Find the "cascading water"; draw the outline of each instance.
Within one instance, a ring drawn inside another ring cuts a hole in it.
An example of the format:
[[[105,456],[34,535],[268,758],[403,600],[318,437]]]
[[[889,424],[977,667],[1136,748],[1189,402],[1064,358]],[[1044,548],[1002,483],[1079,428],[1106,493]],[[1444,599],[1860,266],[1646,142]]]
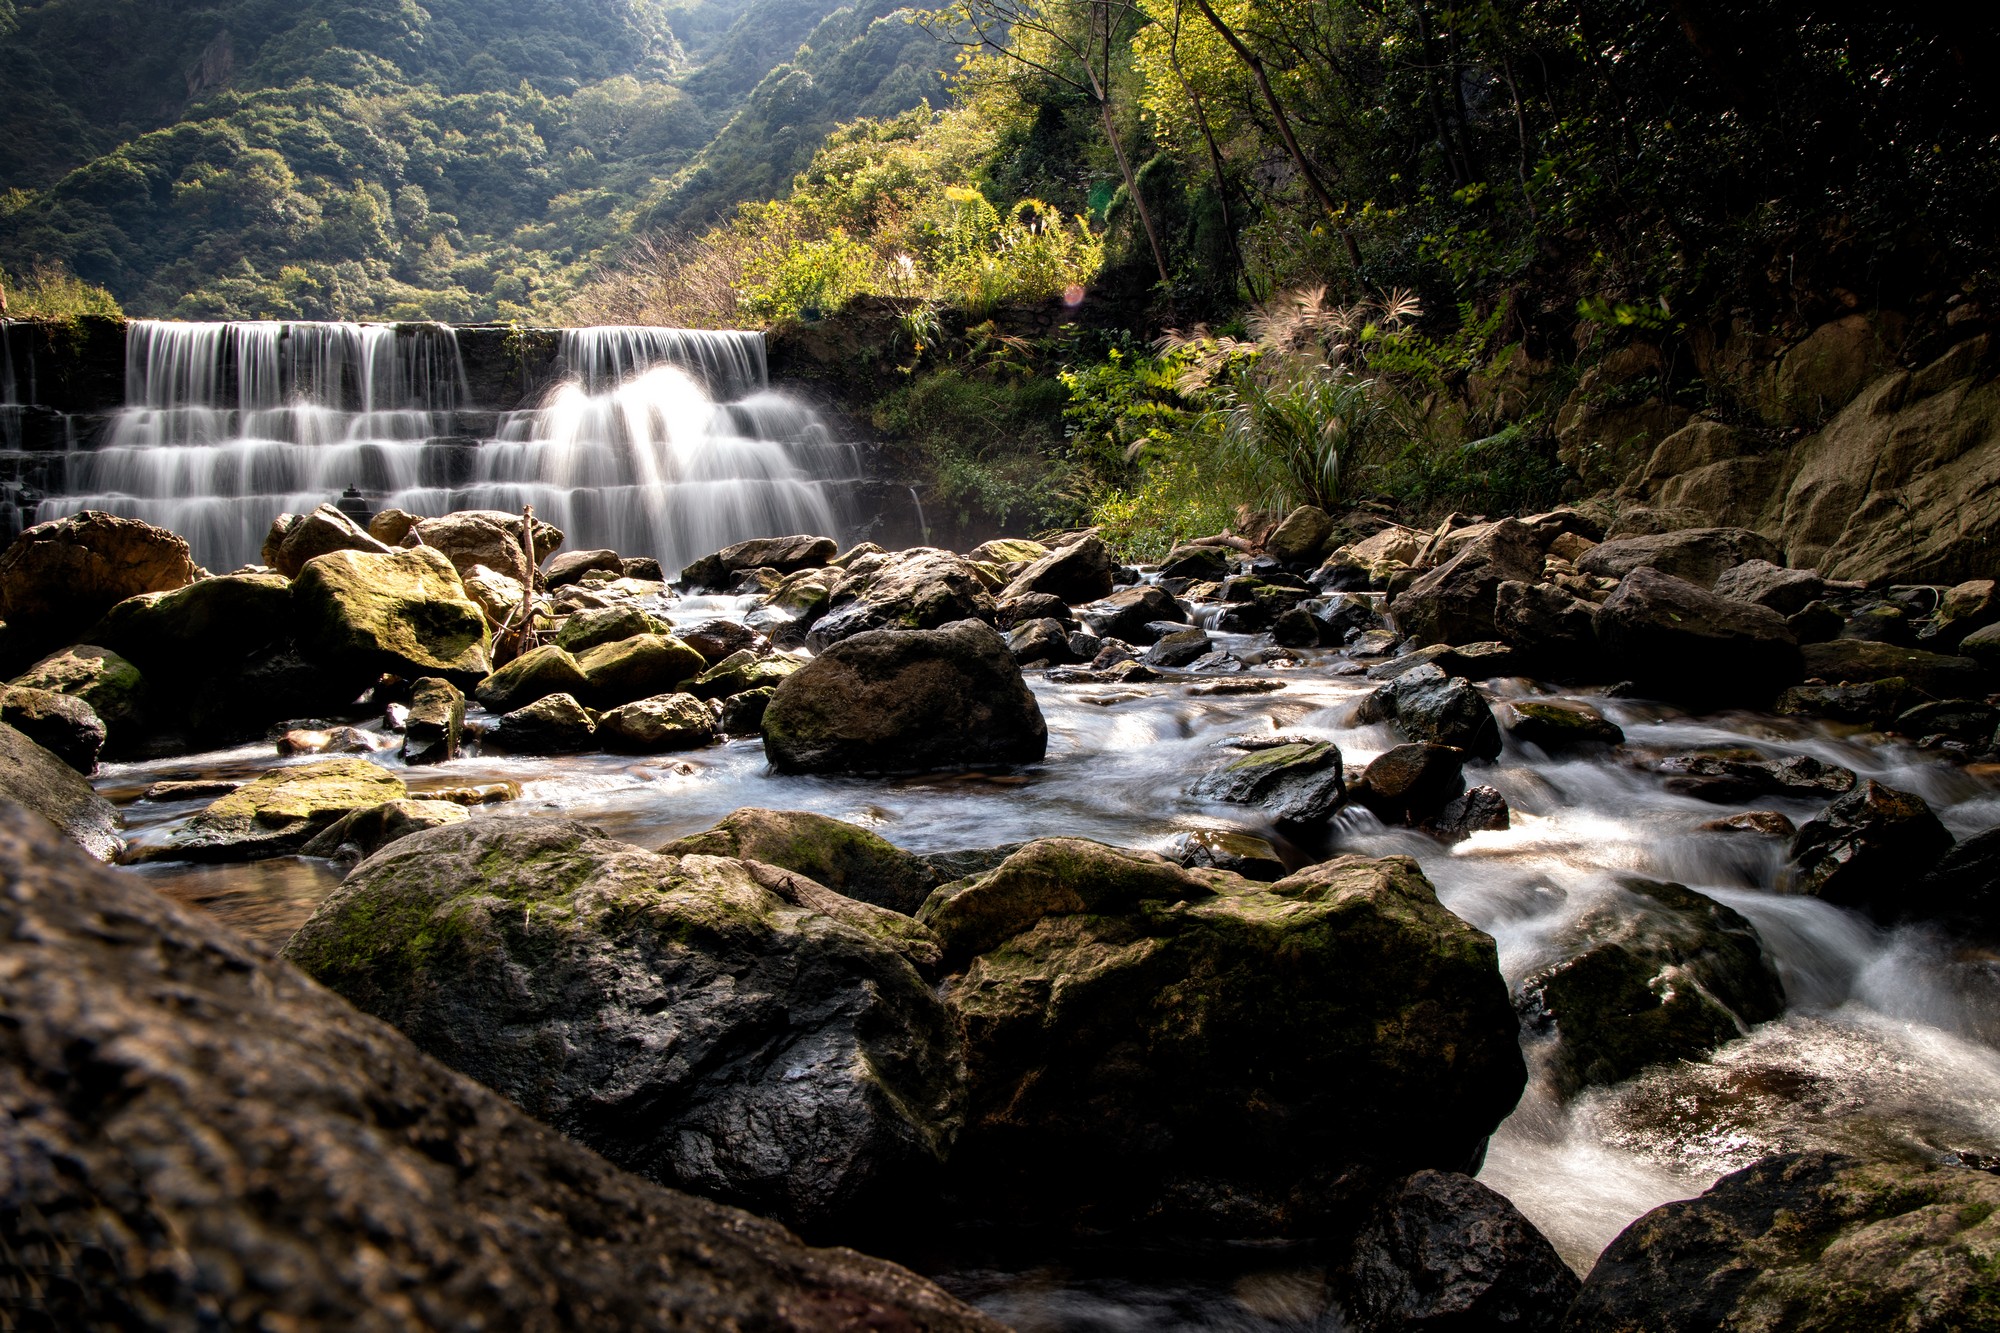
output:
[[[806,531],[844,536],[841,491],[859,469],[854,448],[835,443],[815,414],[768,388],[761,334],[642,328],[565,330],[560,341],[560,382],[537,407],[497,414],[473,410],[454,330],[442,325],[133,322],[126,343],[126,402],[95,448],[73,449],[65,492],[40,503],[39,520],[94,509],[147,520],[187,536],[200,562],[222,570],[255,561],[270,523],[280,513],[306,511],[355,485],[380,505],[430,516],[468,507],[517,510],[526,503],[566,530],[571,549],[599,547],[658,558],[669,570],[738,539]]]

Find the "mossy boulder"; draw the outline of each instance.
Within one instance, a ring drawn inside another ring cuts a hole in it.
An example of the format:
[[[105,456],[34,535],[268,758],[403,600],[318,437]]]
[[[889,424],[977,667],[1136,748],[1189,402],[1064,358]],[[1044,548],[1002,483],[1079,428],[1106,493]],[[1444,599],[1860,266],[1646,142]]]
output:
[[[1195,796],[1231,804],[1257,807],[1280,824],[1298,827],[1322,825],[1346,802],[1342,758],[1338,747],[1328,742],[1299,741],[1256,749],[1227,759],[1196,781],[1192,789]]]
[[[805,664],[805,658],[784,655],[763,654],[751,649],[741,649],[721,659],[686,684],[686,690],[700,698],[724,699],[752,690],[773,689]]]
[[[1361,1203],[1373,1184],[1426,1167],[1467,1170],[1526,1084],[1514,1018],[1491,939],[1444,909],[1413,860],[1341,858],[1266,885],[1220,871],[1187,871],[1158,857],[1071,838],[1029,843],[992,870],[936,889],[917,918],[938,932],[951,972],[943,994],[966,1031],[972,1087],[966,1131],[955,1162],[963,1197],[1039,1218],[1066,1212],[1105,1226],[1141,1222],[1235,1236],[1313,1234]]]
[[[90,639],[126,657],[157,681],[183,681],[213,674],[219,665],[237,663],[257,652],[290,639],[292,628],[291,583],[278,574],[241,574],[206,578],[174,591],[139,595],[116,604],[91,631]]]
[[[501,750],[523,754],[556,754],[575,753],[591,748],[595,741],[596,718],[570,693],[554,693],[501,716],[484,734],[486,740]]]
[[[845,896],[905,914],[914,914],[938,882],[936,873],[920,859],[859,826],[811,812],[746,808],[737,810],[709,830],[676,840],[659,849],[662,855],[702,854],[755,860],[793,870]]]
[[[698,748],[714,740],[717,722],[710,705],[686,693],[668,693],[628,703],[605,712],[599,720],[596,738],[603,748],[630,753],[653,753]]]
[[[964,1073],[953,1021],[924,978],[937,945],[911,920],[843,897],[778,867],[723,857],[655,855],[563,820],[485,819],[411,835],[362,863],[290,941],[287,957],[366,1011],[391,1022],[436,1057],[513,1099],[522,1109],[643,1175],[823,1232],[849,1232],[877,1209],[904,1207],[950,1153],[963,1115]]]
[[[1049,548],[1040,542],[1021,538],[998,538],[983,543],[967,554],[968,559],[975,562],[992,563],[1004,566],[1029,564],[1050,554]]]
[[[412,688],[405,723],[402,756],[408,765],[425,765],[448,762],[458,757],[462,743],[465,712],[465,696],[454,684],[440,677],[426,677],[415,682]]]
[[[1522,1003],[1531,1023],[1555,1033],[1553,1073],[1564,1093],[1624,1081],[1652,1063],[1703,1057],[1784,1011],[1784,990],[1753,926],[1736,911],[1682,885],[1629,877],[1613,899],[1586,912],[1572,927],[1571,956],[1531,976],[1522,987]]]
[[[47,690],[9,686],[0,688],[0,720],[52,753],[85,777],[94,772],[108,735],[104,723],[86,701],[78,697]]]
[[[381,766],[359,758],[331,758],[270,771],[212,803],[162,843],[139,849],[136,860],[240,861],[269,858],[297,852],[318,833],[349,812],[373,807],[408,795],[403,781]]]
[[[556,633],[554,643],[572,654],[579,654],[603,644],[616,642],[640,635],[668,632],[668,626],[630,604],[579,610],[565,619]]]
[[[309,655],[327,663],[410,677],[439,676],[468,689],[490,673],[489,632],[484,612],[465,593],[459,574],[442,553],[428,547],[414,547],[385,554],[339,551],[309,561],[291,587],[298,645]]]
[[[697,651],[668,634],[644,634],[589,649],[575,659],[586,683],[586,696],[597,706],[609,707],[670,692],[704,671],[705,663]]]
[[[68,648],[44,658],[10,683],[13,687],[71,695],[87,703],[105,725],[108,745],[113,755],[130,749],[144,733],[149,721],[153,694],[145,677],[133,663],[107,648],[86,644]]]
[[[557,692],[581,696],[588,691],[589,684],[576,658],[565,649],[555,644],[545,644],[522,654],[478,683],[473,693],[483,707],[498,713],[511,712]]]
[[[72,766],[10,725],[0,721],[0,800],[22,807],[47,822],[99,860],[109,860],[120,851],[120,816]]]
[[[420,799],[395,799],[379,805],[346,813],[300,848],[304,856],[361,860],[392,842],[428,828],[461,822],[470,817],[465,807],[449,800]]]
[[[1964,1333],[2000,1329],[2000,1179],[1985,1171],[1909,1161],[1870,1161],[1821,1151],[1776,1155],[1724,1177],[1700,1197],[1662,1205],[1633,1222],[1606,1249],[1585,1281],[1563,1327],[1567,1333],[1644,1329],[1652,1333],[1703,1333],[1724,1329],[1812,1330],[1816,1333]]]
[[[838,642],[781,682],[762,719],[766,748],[773,766],[784,772],[907,772],[1038,762],[1046,753],[1048,728],[1002,636],[981,621],[962,621],[937,630],[875,631]]]
[[[1623,744],[1625,738],[1622,729],[1604,717],[1595,707],[1579,701],[1569,700],[1520,698],[1506,701],[1499,711],[1498,719],[1507,736],[1519,742],[1534,744],[1551,753],[1583,747]]]
[[[1071,605],[1094,601],[1112,594],[1117,563],[1102,539],[1093,532],[1078,540],[1036,558],[1013,578],[1000,594],[1003,600],[1041,594],[1054,596]]]

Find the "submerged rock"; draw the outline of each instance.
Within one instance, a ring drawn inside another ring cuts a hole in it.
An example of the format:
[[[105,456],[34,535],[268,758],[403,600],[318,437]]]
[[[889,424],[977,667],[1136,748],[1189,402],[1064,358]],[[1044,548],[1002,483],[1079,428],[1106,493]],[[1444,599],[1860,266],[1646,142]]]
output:
[[[1908,886],[1939,862],[1955,839],[1920,796],[1895,789],[1868,779],[1800,828],[1789,853],[1794,867],[1791,889],[1866,912],[1882,921],[1894,921],[1902,915]]]
[[[938,875],[926,862],[859,826],[811,812],[746,808],[735,811],[709,830],[676,840],[658,849],[662,856],[698,855],[734,857],[768,863],[801,874],[847,897],[908,915],[914,914],[938,882]]]
[[[669,1326],[716,1328],[999,1330],[998,1326],[900,1268],[844,1250],[812,1251],[774,1224],[631,1177],[418,1051],[410,1042],[201,913],[181,907],[137,878],[97,868],[18,811],[0,813],[0,931],[13,965],[0,970],[0,1006],[17,1038],[0,1051],[0,1155],[9,1165],[9,1279],[35,1282],[48,1328],[201,1327],[218,1319],[244,1327],[375,1326],[392,1310],[425,1327],[639,1332]],[[96,1080],[115,1080],[116,1096],[76,1096]]]
[[[12,726],[0,722],[0,801],[10,802],[38,817],[99,860],[111,860],[121,849],[119,814],[74,768]]]
[[[950,1152],[964,1112],[964,1069],[952,1021],[919,972],[935,961],[937,944],[910,920],[838,895],[796,874],[750,861],[699,855],[657,856],[564,820],[484,820],[414,835],[361,864],[287,944],[287,957],[365,1010],[392,1023],[430,1053],[510,1097],[527,1112],[645,1175],[803,1225],[850,1232],[880,1210],[904,1206]]]
[[[370,808],[408,795],[403,781],[384,768],[359,758],[332,758],[271,770],[212,803],[162,843],[139,849],[136,860],[250,861],[296,853],[315,835],[351,811]]]
[[[1257,749],[1248,754],[1226,760],[1196,781],[1191,791],[1195,796],[1259,809],[1282,825],[1301,827],[1325,824],[1346,800],[1341,752],[1329,742],[1300,741]]]
[[[767,752],[774,767],[784,772],[914,772],[975,766],[1035,763],[1046,755],[1048,729],[1003,639],[990,626],[970,620],[934,630],[869,632],[835,644],[780,683],[762,719]]]

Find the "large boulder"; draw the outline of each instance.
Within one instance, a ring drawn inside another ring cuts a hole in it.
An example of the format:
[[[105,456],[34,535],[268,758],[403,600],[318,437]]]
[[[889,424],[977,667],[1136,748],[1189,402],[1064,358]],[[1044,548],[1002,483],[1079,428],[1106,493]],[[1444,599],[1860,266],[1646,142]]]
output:
[[[1343,782],[1343,761],[1338,747],[1328,742],[1304,740],[1253,749],[1250,753],[1226,760],[1197,780],[1191,792],[1198,797],[1259,809],[1277,823],[1297,829],[1323,825],[1343,806],[1347,795]]]
[[[1312,1234],[1359,1202],[1371,1183],[1428,1167],[1467,1170],[1526,1082],[1515,1022],[1491,939],[1445,910],[1412,860],[1343,857],[1266,885],[1216,870],[1187,871],[1157,856],[1074,839],[1031,842],[991,870],[938,888],[918,915],[942,939],[951,976],[942,993],[966,1032],[971,1083],[969,1117],[954,1163],[963,1197],[1044,1217],[1063,1209],[1105,1225],[1145,1221],[1236,1236]]]
[[[935,630],[871,632],[838,642],[781,682],[763,717],[763,732],[770,763],[783,772],[907,772],[1039,762],[1047,753],[1047,725],[1000,634],[981,622],[963,621]]]
[[[311,561],[291,586],[297,638],[302,650],[323,662],[343,668],[411,677],[438,676],[467,689],[490,673],[488,624],[480,607],[466,596],[459,574],[442,554],[426,546],[377,555],[353,551],[334,552]]]
[[[0,687],[0,720],[52,753],[85,777],[95,772],[107,735],[106,726],[84,699],[54,691],[12,686]]]
[[[763,862],[796,872],[848,897],[905,914],[914,914],[938,882],[936,873],[923,861],[864,828],[812,812],[744,808],[737,810],[709,830],[675,840],[659,849],[662,856],[697,855],[733,857]]]
[[[1815,571],[1788,569],[1762,559],[1752,559],[1724,571],[1714,580],[1712,590],[1718,595],[1762,605],[1787,616],[1795,615],[1826,594],[1826,583]]]
[[[624,640],[599,645],[578,655],[575,661],[586,683],[586,696],[596,706],[611,707],[673,691],[687,681],[704,673],[706,664],[698,652],[669,634],[643,634]]]
[[[1109,549],[1098,535],[1091,533],[1076,542],[1060,547],[1037,559],[1011,581],[999,596],[1003,600],[1041,594],[1054,596],[1071,605],[1089,602],[1108,596],[1112,592],[1117,565]]]
[[[1746,528],[1686,528],[1663,533],[1619,538],[1601,543],[1579,557],[1575,563],[1581,573],[1620,580],[1641,566],[1710,589],[1725,572],[1754,560],[1776,565],[1783,562],[1782,553],[1771,540]]]
[[[324,503],[305,515],[282,514],[275,520],[264,541],[261,553],[262,563],[285,578],[295,578],[311,560],[336,551],[348,550],[384,555],[393,548],[374,537],[334,504]]]
[[[61,650],[38,662],[11,682],[12,687],[70,695],[86,703],[104,724],[112,754],[129,750],[147,727],[153,707],[153,690],[135,665],[107,648],[87,644]]]
[[[718,723],[710,705],[685,692],[673,692],[629,702],[605,712],[598,722],[597,739],[602,748],[630,753],[652,753],[699,748],[714,740]]]
[[[348,813],[407,796],[404,781],[378,765],[360,758],[328,758],[269,771],[213,802],[163,841],[136,849],[136,860],[240,861],[269,858],[297,852],[317,834]]]
[[[1117,639],[1136,644],[1150,644],[1161,638],[1161,630],[1152,627],[1165,623],[1184,624],[1190,620],[1187,611],[1176,599],[1161,588],[1147,585],[1126,589],[1077,609],[1077,616],[1093,635],[1103,639]]]
[[[474,693],[481,705],[496,713],[509,712],[556,693],[587,694],[589,686],[577,659],[559,644],[545,644],[525,652],[478,683]]]
[[[838,543],[832,538],[807,535],[794,535],[785,537],[759,538],[737,543],[709,556],[697,560],[680,571],[680,582],[694,590],[724,591],[733,583],[735,575],[743,571],[764,568],[787,574],[828,565],[838,550]]]
[[[1334,530],[1334,520],[1322,508],[1307,505],[1298,507],[1289,512],[1265,540],[1265,552],[1273,559],[1287,565],[1302,566],[1316,564],[1323,553]]]
[[[597,721],[575,697],[568,693],[553,693],[506,713],[496,720],[484,734],[484,739],[500,749],[519,754],[569,754],[591,749],[596,739]]]
[[[14,634],[29,634],[50,646],[86,628],[118,602],[143,593],[171,591],[193,582],[201,575],[183,538],[150,524],[93,511],[29,526],[0,555],[0,617]]]
[[[1802,668],[1796,637],[1783,618],[1766,607],[1722,597],[1685,580],[1642,566],[1631,571],[1600,607],[1597,618],[1598,639],[1613,670],[1660,697],[1696,706],[1767,705],[1779,690],[1799,679]]]
[[[219,667],[233,666],[292,637],[292,610],[289,580],[276,574],[242,574],[206,578],[175,591],[136,596],[116,604],[90,632],[89,640],[115,651],[139,666],[149,679],[177,684],[213,675]]]
[[[1361,700],[1353,718],[1359,723],[1391,722],[1408,740],[1457,747],[1478,758],[1491,759],[1499,754],[1502,744],[1500,730],[1489,705],[1470,682],[1461,677],[1448,676],[1438,665],[1427,663],[1405,671]]]
[[[994,601],[979,573],[964,557],[936,548],[915,548],[897,553],[875,553],[854,560],[831,590],[825,612],[816,620],[807,639],[818,650],[854,635],[878,629],[932,629],[969,618],[990,623],[995,619]]]
[[[200,912],[183,908],[135,877],[97,868],[19,811],[0,813],[0,937],[9,941],[0,994],[12,1038],[0,1053],[0,1156],[7,1164],[9,1280],[34,1284],[39,1316],[49,1328],[407,1326],[640,1333],[665,1327],[993,1329],[997,1326],[902,1269],[843,1250],[812,1251],[774,1224],[631,1177],[417,1050],[409,1041]]]
[[[639,635],[669,633],[669,627],[635,606],[622,604],[605,607],[584,609],[566,617],[556,632],[554,643],[572,654],[579,654],[603,644],[617,642]],[[757,636],[746,628],[742,632],[753,641]]]
[[[1391,602],[1391,611],[1399,631],[1421,643],[1465,644],[1499,639],[1495,619],[1496,595],[1502,582],[1534,582],[1541,577],[1545,545],[1540,534],[1511,518],[1491,525],[1481,536],[1462,547],[1450,560],[1419,578]]]
[[[935,941],[910,919],[845,898],[797,874],[748,860],[652,854],[564,820],[482,820],[412,835],[362,863],[286,945],[286,956],[361,1008],[392,1023],[431,1054],[511,1098],[526,1112],[647,1176],[798,1223],[851,1234],[879,1210],[908,1205],[902,1193],[929,1180],[951,1149],[964,1114],[964,1065],[951,1018],[922,975],[938,958]]]
[[[616,551],[605,549],[563,552],[550,559],[544,572],[544,584],[551,589],[580,581],[588,574],[598,571],[607,574],[613,579],[624,577],[623,561]]]
[[[1790,850],[1792,865],[1790,888],[1891,922],[1903,916],[1909,886],[1939,862],[1955,841],[1922,797],[1868,779],[1799,828]]]
[[[1633,1222],[1606,1249],[1587,1277],[1563,1327],[1569,1333],[1646,1330],[1650,1333],[1711,1333],[1716,1330],[1896,1330],[1900,1333],[1964,1333],[1995,1328],[2000,1295],[1992,1258],[2000,1248],[2000,1179],[1984,1171],[1910,1161],[1867,1161],[1821,1151],[1777,1155],[1725,1176],[1700,1197],[1662,1205]]]
[[[1465,1174],[1428,1170],[1408,1176],[1385,1193],[1351,1247],[1346,1282],[1348,1304],[1364,1328],[1382,1333],[1469,1333],[1486,1328],[1528,1333],[1556,1333],[1580,1283],[1549,1242],[1505,1197]]]
[[[1501,583],[1495,591],[1494,622],[1499,639],[1513,649],[1524,664],[1532,665],[1540,676],[1563,680],[1589,680],[1601,675],[1602,665],[1596,630],[1596,607],[1559,587],[1547,584],[1511,580]]]
[[[1700,1058],[1782,1012],[1785,994],[1752,924],[1735,911],[1682,885],[1629,877],[1612,898],[1586,911],[1569,929],[1572,955],[1530,977],[1522,986],[1523,1004],[1532,1024],[1553,1029],[1557,1040],[1551,1068],[1559,1088],[1569,1094],[1586,1086],[1616,1084],[1657,1062]]]
[[[1982,696],[1987,692],[1988,671],[1971,656],[1952,656],[1888,643],[1850,639],[1839,639],[1805,645],[1801,649],[1803,677],[1833,684],[1862,683],[1898,678],[1935,699],[1953,699]],[[1970,651],[1972,644],[1970,638],[1964,646]]]
[[[472,577],[477,566],[484,565],[523,585],[533,582],[538,565],[561,547],[565,533],[540,519],[534,520],[532,561],[523,548],[523,516],[502,511],[472,510],[421,520],[413,530],[423,544],[443,553],[462,578]]]
[[[116,857],[121,847],[119,814],[74,768],[12,726],[0,722],[0,799],[31,812],[101,861]]]

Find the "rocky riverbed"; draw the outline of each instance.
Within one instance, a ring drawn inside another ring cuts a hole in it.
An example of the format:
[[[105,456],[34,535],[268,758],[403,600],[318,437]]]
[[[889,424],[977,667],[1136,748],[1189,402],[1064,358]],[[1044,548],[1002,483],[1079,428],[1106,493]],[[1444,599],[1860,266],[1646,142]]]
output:
[[[1754,533],[1714,528],[1618,537],[1588,511],[1410,531],[1367,516],[1298,511],[1261,540],[1182,547],[1157,568],[1122,568],[1091,533],[955,552],[853,550],[810,536],[742,544],[665,580],[642,559],[561,549],[561,534],[507,515],[378,516],[367,531],[327,508],[276,526],[263,568],[207,576],[157,528],[85,515],[33,531],[0,559],[11,799],[50,816],[141,885],[286,958],[436,1058],[630,1173],[901,1260],[1016,1328],[1720,1328],[1724,1321],[1974,1328],[1991,1299],[2000,1140],[2000,982],[1992,970],[2000,602],[1991,584],[1864,588],[1781,567]]]

